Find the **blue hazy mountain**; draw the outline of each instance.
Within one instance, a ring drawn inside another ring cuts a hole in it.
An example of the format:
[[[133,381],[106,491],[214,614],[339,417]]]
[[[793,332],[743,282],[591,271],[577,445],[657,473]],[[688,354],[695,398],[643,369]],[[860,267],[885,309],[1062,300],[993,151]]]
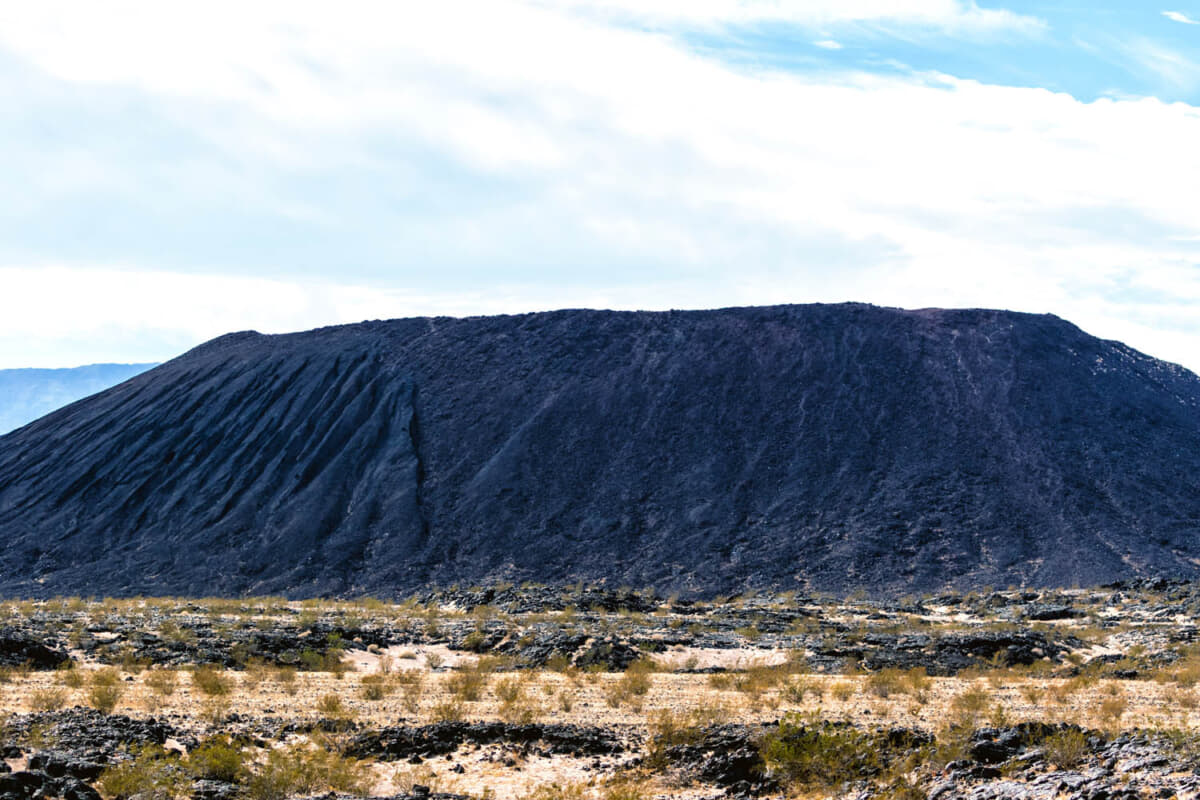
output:
[[[155,364],[96,364],[66,369],[18,369],[0,370],[0,435],[7,433],[62,407],[116,385],[151,368]]]

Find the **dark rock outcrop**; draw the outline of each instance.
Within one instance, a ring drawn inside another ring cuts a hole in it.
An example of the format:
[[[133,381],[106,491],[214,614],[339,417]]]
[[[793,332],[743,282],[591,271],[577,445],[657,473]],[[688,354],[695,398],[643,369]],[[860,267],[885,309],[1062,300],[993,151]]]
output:
[[[19,666],[26,665],[32,668],[44,670],[54,669],[71,659],[65,651],[33,638],[28,634],[12,628],[2,628],[0,632],[0,665],[9,666]]]
[[[389,761],[409,759],[413,757],[426,758],[454,752],[465,744],[480,745],[503,744],[533,747],[545,755],[559,754],[579,757],[621,754],[626,746],[609,730],[562,724],[509,724],[498,722],[444,722],[418,727],[389,727],[380,732],[360,735],[348,747],[347,754],[359,758],[371,757]]]
[[[900,310],[843,304],[657,313],[570,311],[506,317],[380,321],[283,336],[232,334],[0,439],[0,592],[7,594],[399,594],[433,583],[582,580],[694,593],[732,592],[745,587],[903,593],[943,586],[1091,584],[1141,576],[1200,575],[1200,380],[1190,372],[1085,333],[1058,318],[993,311]]]

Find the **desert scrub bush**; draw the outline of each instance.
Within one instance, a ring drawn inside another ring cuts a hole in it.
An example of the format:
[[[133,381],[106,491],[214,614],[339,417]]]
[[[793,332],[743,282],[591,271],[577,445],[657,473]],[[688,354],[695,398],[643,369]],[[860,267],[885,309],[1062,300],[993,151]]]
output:
[[[206,739],[188,753],[186,761],[189,772],[195,777],[201,779],[240,783],[248,777],[250,759],[243,747],[234,741],[227,735],[220,735]]]
[[[847,702],[855,693],[856,689],[853,683],[845,681],[841,681],[830,687],[830,693],[834,699],[840,702]]]
[[[506,678],[497,682],[493,692],[501,702],[498,711],[499,716],[506,722],[513,724],[528,724],[532,722],[535,716],[536,707],[532,700],[527,697],[523,682],[516,678]]]
[[[520,800],[584,800],[589,796],[587,792],[587,785],[583,783],[572,783],[564,784],[552,783],[537,787],[530,792],[521,796]]]
[[[461,701],[454,699],[449,699],[444,701],[437,703],[431,708],[430,713],[432,721],[437,722],[461,722],[466,720],[465,705]]]
[[[378,701],[383,699],[392,691],[393,686],[387,675],[379,673],[363,676],[360,682],[360,694],[363,699],[369,701]]]
[[[326,693],[319,698],[315,705],[316,710],[325,717],[338,718],[345,716],[347,712],[346,707],[340,695],[333,693]]]
[[[1122,694],[1108,697],[1101,701],[1098,711],[1098,715],[1103,724],[1110,727],[1114,727],[1119,724],[1121,719],[1128,707],[1128,699]]]
[[[835,789],[846,782],[874,778],[882,772],[884,765],[884,752],[876,738],[848,726],[791,718],[784,721],[763,739],[760,752],[768,773],[790,788],[807,791]]]
[[[244,785],[244,797],[248,800],[279,800],[298,795],[312,795],[332,791],[361,796],[370,795],[370,774],[365,764],[322,749],[298,745],[269,751],[261,765],[254,769]]]
[[[602,786],[599,794],[600,800],[649,800],[656,796],[656,790],[648,784],[641,783],[627,776],[620,776],[611,779]]]
[[[478,701],[487,682],[487,674],[479,669],[476,666],[458,669],[446,682],[446,689],[457,698],[463,701]]]
[[[732,689],[735,678],[730,674],[726,672],[715,672],[708,675],[707,683],[711,688],[722,691]]]
[[[74,661],[67,661],[56,670],[56,678],[64,687],[75,689],[80,689],[86,684],[86,677],[83,671],[76,668]]]
[[[669,749],[679,745],[699,743],[703,740],[706,728],[716,724],[703,712],[684,713],[670,709],[661,709],[649,717],[648,724],[649,738],[646,764],[652,769],[661,770],[669,766]]]
[[[411,796],[417,793],[417,786],[423,786],[435,793],[441,793],[443,789],[437,775],[432,768],[425,764],[418,765],[401,765],[395,768],[391,777],[392,786],[398,794],[405,796]]]
[[[212,726],[217,727],[225,723],[231,711],[231,704],[228,696],[209,696],[204,699],[197,713],[198,717]]]
[[[156,695],[166,697],[173,695],[178,687],[178,675],[175,669],[159,668],[161,669],[152,669],[146,672],[143,681],[147,688]]]
[[[298,689],[297,684],[297,668],[290,666],[280,666],[269,675],[272,681],[279,685],[284,692],[290,695],[295,695]]]
[[[37,689],[30,694],[28,702],[31,711],[54,711],[62,709],[70,699],[70,693],[66,688],[56,686]]]
[[[630,669],[609,687],[605,694],[606,703],[610,706],[616,708],[637,698],[644,697],[649,691],[652,685],[652,681],[649,671],[642,669],[636,669],[631,665]]]
[[[228,695],[232,691],[231,681],[225,674],[223,669],[210,665],[202,665],[192,671],[192,685],[205,695],[212,697]]]
[[[1200,705],[1196,693],[1193,689],[1182,687],[1174,687],[1165,691],[1165,697],[1170,706],[1186,710],[1194,710]]]
[[[1041,743],[1047,760],[1060,769],[1073,769],[1079,766],[1089,751],[1087,736],[1084,731],[1076,728],[1067,728],[1044,738]]]
[[[488,648],[488,634],[481,628],[477,628],[463,638],[462,649],[470,652],[477,653],[485,652]]]
[[[787,676],[787,671],[781,666],[753,665],[733,677],[733,687],[741,692],[753,696],[757,696],[782,684]]]
[[[97,779],[97,787],[104,796],[116,800],[126,800],[135,796],[149,800],[181,800],[190,794],[191,780],[180,763],[177,755],[156,745],[148,745],[136,753],[134,757],[106,768]]]
[[[324,653],[313,650],[302,651],[299,656],[299,663],[302,669],[315,672],[327,672],[340,679],[347,672],[349,668],[343,659],[344,651],[338,646],[330,646]]]
[[[887,698],[892,695],[904,692],[909,688],[905,678],[905,671],[897,668],[884,668],[868,676],[865,681],[866,692],[881,698]]]
[[[402,704],[409,713],[416,713],[419,708],[423,691],[424,677],[420,670],[403,670],[395,673],[394,680],[400,691]]]
[[[951,711],[956,714],[960,723],[967,726],[974,725],[982,714],[988,710],[991,704],[991,697],[988,691],[979,686],[973,686],[964,690],[952,698],[950,705]]]
[[[1155,679],[1161,682],[1170,681],[1181,687],[1191,688],[1200,682],[1200,659],[1193,655],[1189,655],[1169,667],[1158,670],[1155,674]]]
[[[119,672],[114,668],[109,667],[96,670],[92,673],[90,681],[91,685],[88,695],[89,702],[92,707],[106,714],[110,713],[114,710],[124,693],[124,687],[121,681]]]

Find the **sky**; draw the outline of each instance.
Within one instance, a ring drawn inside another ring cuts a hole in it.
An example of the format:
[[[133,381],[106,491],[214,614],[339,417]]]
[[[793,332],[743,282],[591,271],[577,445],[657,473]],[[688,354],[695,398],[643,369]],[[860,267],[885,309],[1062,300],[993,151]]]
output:
[[[435,2],[39,2],[0,2],[0,323],[0,368],[161,361],[229,330],[280,332],[367,319],[521,312],[572,307],[656,309],[853,301],[903,307],[985,307],[1058,314],[1088,331],[1200,371],[1200,0],[1033,3],[954,0],[439,0]]]

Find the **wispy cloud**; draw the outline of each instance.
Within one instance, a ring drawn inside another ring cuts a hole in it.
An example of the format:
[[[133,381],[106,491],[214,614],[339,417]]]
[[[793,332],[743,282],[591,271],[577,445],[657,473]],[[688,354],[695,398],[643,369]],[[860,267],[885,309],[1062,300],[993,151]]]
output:
[[[982,9],[971,0],[806,0],[802,2],[782,2],[778,0],[561,0],[546,5],[564,6],[612,17],[625,17],[653,23],[702,25],[723,24],[744,24],[768,22],[818,26],[828,26],[849,23],[872,23],[885,25],[929,27],[954,32],[1034,32],[1045,28],[1044,20],[1003,9]]]
[[[828,50],[841,50],[843,46],[835,40],[831,39],[823,39],[815,41],[813,44],[817,47]]]
[[[1143,73],[1159,84],[1188,93],[1200,88],[1200,63],[1188,55],[1162,43],[1143,36],[1135,36],[1124,39],[1112,41],[1111,51],[1122,56],[1131,70]]]
[[[1191,18],[1187,15],[1178,11],[1163,11],[1162,15],[1173,21],[1184,24],[1192,25],[1196,25],[1200,24],[1200,21]]]

